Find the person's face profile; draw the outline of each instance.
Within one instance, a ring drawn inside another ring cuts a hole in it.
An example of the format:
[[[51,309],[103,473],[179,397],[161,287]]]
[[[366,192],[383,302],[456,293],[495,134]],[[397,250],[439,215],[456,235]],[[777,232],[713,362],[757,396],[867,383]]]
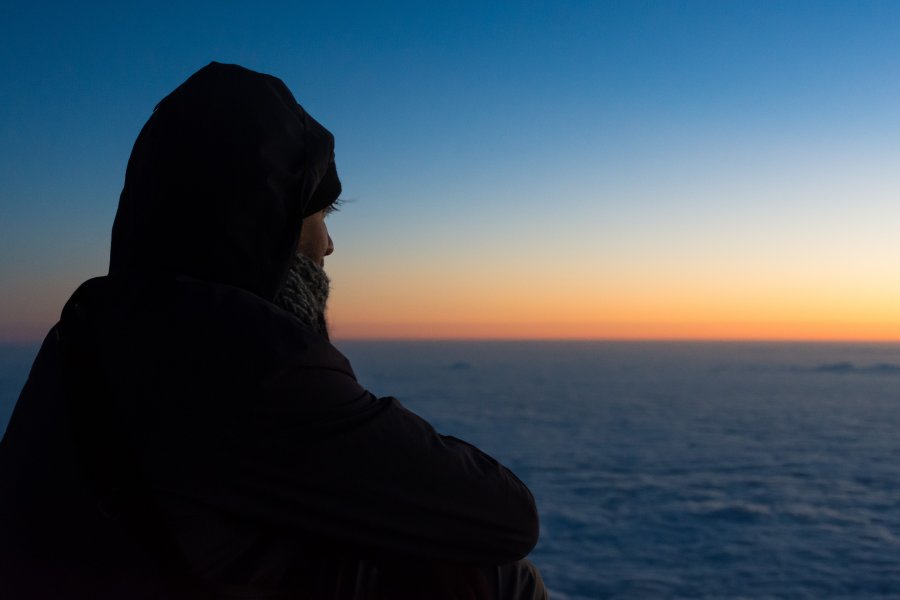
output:
[[[300,237],[298,245],[298,251],[321,267],[324,267],[324,257],[334,253],[334,244],[328,232],[325,218],[331,211],[328,207],[306,217],[302,223]]]

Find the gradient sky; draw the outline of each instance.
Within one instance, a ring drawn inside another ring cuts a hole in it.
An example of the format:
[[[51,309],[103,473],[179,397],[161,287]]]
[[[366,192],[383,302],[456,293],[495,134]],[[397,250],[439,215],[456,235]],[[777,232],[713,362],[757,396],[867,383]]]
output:
[[[334,281],[330,318],[337,337],[412,337],[814,339],[900,340],[900,2],[559,2],[311,3],[3,3],[0,9],[0,341],[40,339],[80,281],[106,272],[110,231],[131,145],[156,102],[208,61],[233,62],[283,78],[306,109],[333,132],[347,206],[328,220],[337,249],[326,265]]]

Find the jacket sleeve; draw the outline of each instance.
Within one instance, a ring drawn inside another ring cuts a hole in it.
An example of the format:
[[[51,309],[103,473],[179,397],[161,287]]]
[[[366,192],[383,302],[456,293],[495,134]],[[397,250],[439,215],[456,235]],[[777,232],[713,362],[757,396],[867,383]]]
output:
[[[462,440],[438,434],[428,423],[402,406],[395,398],[377,398],[360,387],[351,373],[329,368],[296,368],[283,371],[267,381],[246,427],[247,441],[222,501],[230,509],[279,526],[319,534],[338,541],[419,558],[468,562],[503,563],[523,558],[537,543],[538,519],[533,497],[525,485],[510,471],[489,456]]]

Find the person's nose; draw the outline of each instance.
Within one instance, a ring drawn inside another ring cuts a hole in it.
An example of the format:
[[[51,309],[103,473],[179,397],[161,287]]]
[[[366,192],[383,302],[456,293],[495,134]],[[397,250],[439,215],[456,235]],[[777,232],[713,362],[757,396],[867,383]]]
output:
[[[328,241],[325,253],[325,256],[328,256],[332,254],[334,250],[334,243],[329,233],[328,237]]]

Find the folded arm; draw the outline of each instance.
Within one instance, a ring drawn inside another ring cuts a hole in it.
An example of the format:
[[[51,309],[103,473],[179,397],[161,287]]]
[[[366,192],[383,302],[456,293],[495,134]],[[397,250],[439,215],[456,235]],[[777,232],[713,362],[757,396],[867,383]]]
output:
[[[363,546],[421,558],[469,562],[504,563],[524,557],[537,542],[538,522],[533,497],[524,484],[497,461],[464,441],[438,434],[428,423],[391,398],[376,398],[358,385],[353,376],[337,369],[303,369],[286,370],[269,381],[248,425],[249,443],[230,484],[226,502],[233,508],[263,520]]]

